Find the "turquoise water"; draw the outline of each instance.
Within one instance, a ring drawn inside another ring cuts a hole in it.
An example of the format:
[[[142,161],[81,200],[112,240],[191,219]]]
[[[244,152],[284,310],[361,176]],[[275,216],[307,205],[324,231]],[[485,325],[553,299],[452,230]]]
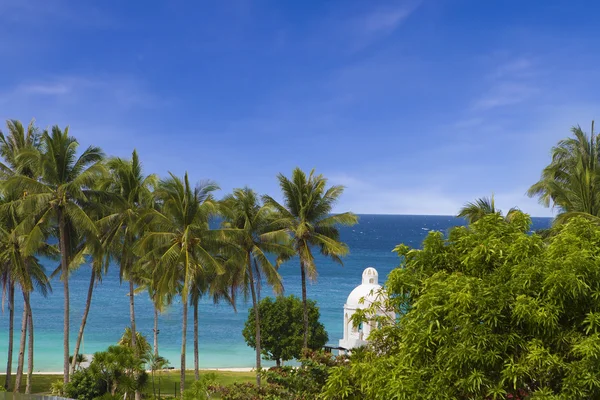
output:
[[[351,253],[345,258],[343,267],[323,258],[317,260],[319,275],[317,282],[308,285],[308,296],[316,300],[320,308],[322,321],[327,329],[331,343],[337,343],[342,334],[343,306],[348,295],[354,287],[360,284],[362,271],[369,266],[375,267],[380,274],[380,284],[394,267],[398,266],[398,257],[390,251],[401,242],[417,248],[430,229],[444,231],[453,226],[463,224],[462,220],[448,216],[361,215],[359,225],[341,230],[341,238],[349,245]],[[241,333],[247,314],[248,305],[242,299],[238,304],[237,314],[228,304],[214,305],[207,301],[202,302],[200,309],[199,335],[200,351],[200,364],[202,368],[251,367],[254,363],[254,351],[246,345]],[[129,321],[128,285],[119,283],[118,268],[112,268],[95,289],[84,338],[82,353],[87,354],[102,350],[118,340]],[[56,278],[53,282],[54,292],[45,299],[35,294],[32,297],[35,334],[34,371],[62,371],[62,310],[63,300],[61,283]],[[180,304],[176,303],[159,319],[159,352],[170,361],[172,366],[179,366],[181,313]],[[73,274],[70,281],[71,295],[71,339],[74,344],[83,311],[89,280],[89,267],[83,266]],[[136,296],[136,314],[137,328],[152,344],[153,309],[147,295],[142,293]],[[280,272],[284,281],[285,293],[300,296],[300,277],[298,261],[292,260],[281,267]],[[7,309],[0,316],[0,371],[5,371],[8,321]],[[16,295],[17,306],[15,321],[15,346],[14,359],[16,364],[22,306],[21,298]],[[193,366],[192,313],[190,309],[188,344],[188,368]],[[533,218],[533,229],[547,228],[552,221],[547,218]],[[270,288],[263,288],[262,296],[272,295]],[[56,265],[48,265],[47,270],[53,270]]]

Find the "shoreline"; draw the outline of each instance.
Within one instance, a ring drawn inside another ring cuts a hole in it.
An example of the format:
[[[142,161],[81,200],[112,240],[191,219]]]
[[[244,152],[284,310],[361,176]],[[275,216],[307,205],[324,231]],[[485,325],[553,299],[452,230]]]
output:
[[[251,372],[256,369],[253,367],[227,367],[223,368],[199,368],[200,371],[212,371],[233,372]],[[47,372],[43,371],[37,371],[32,373],[35,375],[63,375],[63,371],[51,371]],[[156,372],[175,372],[179,373],[181,371],[178,369],[161,369]],[[4,375],[7,373],[4,371],[0,375]],[[194,371],[193,369],[189,369],[185,371]],[[148,369],[147,372],[151,372]]]

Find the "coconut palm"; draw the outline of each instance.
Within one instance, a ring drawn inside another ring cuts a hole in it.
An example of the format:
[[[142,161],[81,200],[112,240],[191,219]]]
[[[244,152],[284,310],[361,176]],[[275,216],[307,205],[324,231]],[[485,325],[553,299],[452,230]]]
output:
[[[208,182],[192,187],[187,172],[182,180],[171,173],[169,178],[161,180],[155,192],[155,196],[161,204],[161,210],[151,210],[152,219],[149,228],[139,244],[142,253],[160,259],[154,274],[157,289],[162,293],[168,293],[180,286],[182,309],[182,334],[180,390],[182,395],[185,387],[186,347],[188,300],[191,285],[195,274],[199,271],[210,271],[223,272],[222,263],[212,255],[219,242],[218,232],[209,229],[209,216],[217,210],[211,193],[219,188],[216,184]]]
[[[273,207],[279,215],[274,224],[281,229],[264,235],[265,237],[279,238],[282,231],[288,233],[293,241],[293,247],[300,260],[300,267],[302,287],[303,315],[304,330],[303,337],[303,347],[307,348],[308,338],[308,313],[306,293],[306,278],[316,280],[317,270],[313,253],[313,248],[318,248],[321,253],[339,264],[343,265],[341,258],[349,252],[347,245],[339,240],[339,226],[352,226],[358,222],[357,216],[350,212],[338,214],[332,214],[332,208],[342,194],[345,187],[335,185],[327,188],[327,179],[321,175],[316,175],[313,169],[308,176],[299,168],[295,168],[290,179],[279,173],[278,178],[284,200],[282,205],[269,196],[264,196],[265,205]]]
[[[114,195],[110,200],[110,213],[99,221],[99,227],[107,229],[106,244],[113,255],[118,260],[120,267],[120,277],[129,281],[130,320],[133,344],[133,350],[138,349],[135,345],[136,335],[134,296],[134,285],[136,281],[136,269],[137,257],[133,252],[134,244],[143,234],[142,216],[152,204],[152,189],[158,180],[155,175],[145,176],[136,150],[133,150],[131,161],[118,158],[112,158],[107,161],[107,166],[110,173],[103,189]]]
[[[79,370],[81,366],[82,363],[87,362],[88,362],[88,358],[83,354],[79,354],[76,356],[70,356],[70,362],[76,366],[76,370]]]
[[[30,394],[33,369],[33,352],[34,330],[30,296],[31,292],[36,289],[45,297],[51,288],[49,280],[45,273],[45,270],[35,255],[40,254],[48,256],[52,256],[52,247],[45,243],[44,236],[40,237],[28,234],[29,230],[28,225],[22,222],[22,216],[19,212],[17,198],[17,194],[8,192],[0,201],[0,258],[0,262],[8,275],[13,285],[18,285],[22,292],[24,302],[18,363],[14,392],[19,391],[24,367],[24,356],[27,332],[29,333],[28,356],[28,366],[25,393]]]
[[[19,156],[29,165],[39,164],[41,179],[36,179],[23,175],[11,176],[5,184],[9,190],[27,194],[23,202],[23,209],[26,215],[30,215],[36,222],[31,234],[40,237],[43,226],[50,221],[56,221],[58,225],[58,239],[61,258],[61,278],[63,282],[64,300],[63,348],[63,380],[65,384],[69,382],[69,266],[75,250],[71,247],[74,239],[70,234],[71,230],[77,232],[76,238],[98,235],[98,231],[94,222],[83,207],[89,200],[88,193],[105,171],[101,163],[105,156],[99,148],[90,146],[77,158],[78,141],[69,134],[68,126],[63,132],[55,125],[50,132],[45,131],[41,138],[42,151],[39,155],[33,152]]]
[[[151,352],[149,352],[146,358],[148,359],[147,365],[150,366],[151,373],[152,383],[154,398],[157,398],[156,392],[155,379],[155,372],[161,370],[165,368],[169,365],[169,361],[163,357]],[[159,387],[160,385],[160,375],[159,377]]]
[[[559,212],[556,222],[560,223],[575,215],[580,215],[600,221],[600,136],[594,133],[594,123],[592,122],[591,132],[588,136],[578,125],[571,129],[573,136],[562,140],[552,149],[552,159],[549,165],[545,167],[538,182],[531,186],[527,193],[531,197],[538,197],[541,204],[547,207],[551,206],[557,208]]]
[[[265,235],[279,229],[272,223],[274,216],[273,209],[268,206],[262,206],[258,195],[252,190],[246,187],[242,189],[235,189],[232,194],[225,197],[222,202],[223,208],[224,221],[222,225],[229,241],[235,245],[236,253],[228,259],[226,264],[235,276],[235,281],[243,292],[245,299],[250,292],[255,313],[256,333],[255,339],[256,347],[256,384],[260,387],[261,371],[260,320],[258,302],[261,282],[263,275],[276,294],[281,294],[283,290],[281,277],[277,271],[281,261],[295,255],[288,235],[271,236]],[[280,256],[274,265],[267,256],[269,254]]]
[[[71,270],[77,268],[78,266],[87,262],[89,257],[90,273],[90,278],[85,305],[80,326],[76,340],[73,355],[70,362],[71,368],[71,373],[75,372],[79,364],[79,351],[83,338],[85,328],[91,305],[94,287],[102,280],[102,274],[107,272],[109,259],[106,254],[105,247],[101,241],[100,237],[88,235],[85,242],[79,241],[78,250],[72,258],[69,268]],[[76,236],[75,231],[69,236]]]
[[[199,300],[205,296],[212,298],[213,303],[217,304],[224,301],[233,306],[235,311],[235,297],[231,283],[231,275],[227,269],[224,274],[214,270],[204,269],[198,269],[192,278],[189,290],[189,301],[193,311],[193,344],[194,366],[195,380],[200,380],[199,367]],[[222,258],[217,255],[217,259]]]
[[[157,288],[153,279],[153,274],[156,268],[157,268],[158,260],[155,253],[149,253],[148,256],[138,262],[139,281],[136,290],[136,294],[145,291],[147,292],[149,297],[153,304],[154,313],[153,336],[153,352],[155,357],[159,356],[158,338],[159,330],[158,326],[159,318],[159,314],[164,313],[166,309],[170,306],[177,291],[174,289],[164,293],[160,292]]]
[[[142,357],[146,357],[147,353],[151,351],[151,347],[146,338],[139,332],[134,333],[136,337],[134,341],[133,338],[132,331],[130,327],[126,327],[124,332],[117,344],[123,346],[131,348],[134,352],[134,354],[138,354],[142,356]]]
[[[502,215],[502,211],[496,208],[495,203],[494,194],[490,198],[486,197],[479,198],[472,202],[466,203],[459,211],[458,216],[466,219],[469,224],[471,224],[483,218],[484,216],[492,214]],[[514,207],[507,212],[505,219],[509,223],[520,210]]]
[[[0,178],[5,179],[20,174],[31,177],[37,176],[33,165],[24,162],[20,155],[26,152],[34,152],[39,150],[39,131],[35,126],[35,120],[32,119],[26,130],[19,120],[10,120],[6,121],[7,129],[7,136],[0,129],[0,152],[3,162],[0,162]],[[10,390],[11,380],[14,331],[14,282],[11,280],[7,270],[1,271],[3,290],[3,294],[8,292],[9,314],[9,321],[7,361],[6,373],[4,386],[6,390]]]

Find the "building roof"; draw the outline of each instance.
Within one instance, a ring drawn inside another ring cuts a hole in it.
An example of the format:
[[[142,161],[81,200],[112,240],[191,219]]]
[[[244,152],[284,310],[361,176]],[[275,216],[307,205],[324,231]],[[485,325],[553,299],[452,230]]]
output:
[[[369,307],[374,301],[384,299],[380,296],[386,296],[380,291],[381,287],[378,283],[378,273],[374,268],[370,267],[364,270],[362,276],[362,284],[356,287],[350,294],[347,299],[346,304],[347,307],[360,309]],[[364,298],[364,301],[360,301]]]

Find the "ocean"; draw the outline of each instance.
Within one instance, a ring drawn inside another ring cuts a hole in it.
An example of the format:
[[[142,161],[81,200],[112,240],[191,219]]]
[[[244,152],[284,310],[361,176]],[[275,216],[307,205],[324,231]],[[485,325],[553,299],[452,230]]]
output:
[[[377,268],[381,285],[391,270],[398,266],[399,259],[392,249],[401,242],[417,249],[430,230],[446,232],[451,227],[464,224],[464,220],[448,216],[377,215],[360,215],[359,225],[341,229],[341,239],[348,244],[350,251],[342,266],[322,257],[317,257],[318,280],[308,285],[308,297],[317,301],[321,314],[321,320],[329,334],[329,343],[337,344],[343,333],[343,306],[349,293],[361,282],[362,271],[368,267]],[[236,312],[227,304],[214,305],[208,300],[203,300],[199,310],[199,357],[201,368],[254,367],[254,350],[246,345],[241,332],[248,315],[249,303],[239,298]],[[119,282],[118,267],[113,267],[95,289],[84,337],[81,353],[88,354],[103,350],[118,341],[129,322],[128,284]],[[46,299],[35,293],[31,296],[35,331],[34,370],[39,372],[62,371],[63,296],[61,282],[55,278],[52,283],[54,290]],[[169,360],[171,366],[178,367],[181,341],[181,305],[176,301],[159,319],[159,353]],[[90,274],[89,266],[83,265],[71,275],[70,284],[71,314],[71,350],[74,345],[85,303]],[[153,308],[146,292],[136,295],[136,326],[152,345]],[[285,294],[301,295],[300,273],[298,259],[293,259],[280,267],[280,273],[283,278]],[[6,308],[0,314],[0,371],[5,371],[7,355],[8,327],[8,312]],[[16,291],[14,367],[15,372],[22,311],[22,296]],[[192,313],[190,308],[187,368],[193,367]],[[533,230],[550,227],[550,218],[533,218]],[[263,287],[261,297],[272,295],[270,288]],[[52,271],[57,265],[46,265],[47,270]]]

